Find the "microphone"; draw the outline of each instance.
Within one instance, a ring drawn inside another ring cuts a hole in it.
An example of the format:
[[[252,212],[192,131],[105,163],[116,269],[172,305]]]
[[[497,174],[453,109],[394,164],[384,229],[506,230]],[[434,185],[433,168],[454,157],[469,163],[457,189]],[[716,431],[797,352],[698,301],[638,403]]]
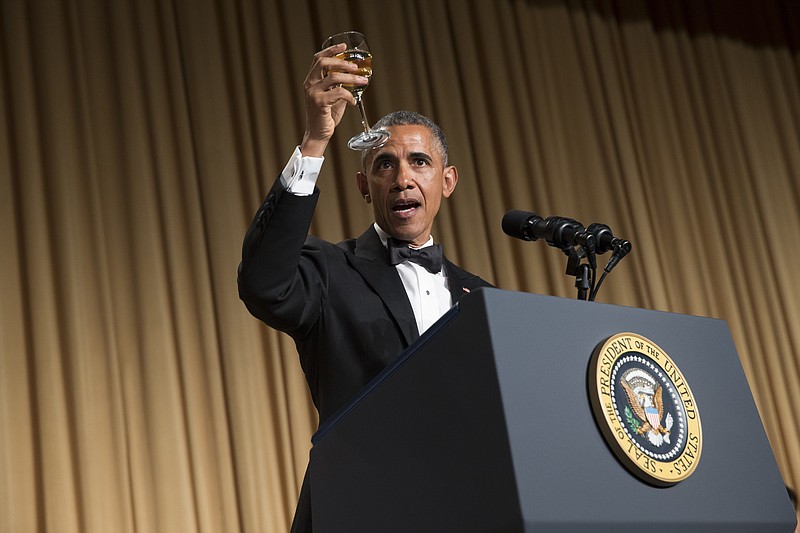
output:
[[[551,246],[559,248],[568,256],[568,260],[566,273],[576,277],[576,285],[579,299],[594,300],[607,274],[633,249],[629,241],[615,237],[610,227],[604,224],[594,223],[586,228],[574,219],[554,216],[544,219],[535,213],[518,210],[509,210],[502,219],[502,230],[509,236],[527,241],[543,239]],[[612,250],[612,254],[599,281],[595,284],[596,268],[596,256]],[[584,256],[588,261],[588,265],[580,263]]]
[[[614,236],[610,227],[604,224],[594,223],[589,225],[587,231],[593,234],[597,241],[597,253],[602,254],[608,251],[612,250],[621,252],[623,256],[630,252],[632,248],[631,242]]]
[[[613,249],[613,253],[604,270],[609,273],[619,262],[623,258],[632,250],[632,244],[626,240],[614,237],[611,228],[604,224],[594,223],[589,225],[587,231],[593,234],[597,240],[596,253],[602,254]]]
[[[511,210],[506,213],[502,220],[502,229],[509,236],[527,241],[535,241],[542,238],[551,246],[562,249],[572,246],[578,245],[588,248],[593,253],[596,246],[596,237],[588,231],[576,220],[564,217],[551,216],[545,219],[534,213],[518,210]]]

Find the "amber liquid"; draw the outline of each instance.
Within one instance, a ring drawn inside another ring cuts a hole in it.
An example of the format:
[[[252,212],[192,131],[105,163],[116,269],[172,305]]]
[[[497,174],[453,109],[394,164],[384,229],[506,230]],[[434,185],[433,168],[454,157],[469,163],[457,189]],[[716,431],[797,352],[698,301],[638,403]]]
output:
[[[363,50],[352,49],[336,55],[336,58],[354,63],[360,68],[349,73],[370,78],[372,74],[372,54]],[[359,97],[367,86],[356,86],[343,84],[342,86],[358,97]]]

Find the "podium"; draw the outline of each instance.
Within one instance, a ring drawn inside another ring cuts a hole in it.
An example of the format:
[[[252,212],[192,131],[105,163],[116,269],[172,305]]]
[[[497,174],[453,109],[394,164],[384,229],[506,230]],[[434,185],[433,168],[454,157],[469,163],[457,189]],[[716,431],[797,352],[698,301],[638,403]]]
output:
[[[467,296],[325,424],[312,438],[310,477],[315,532],[559,532],[578,531],[792,532],[796,520],[727,326],[720,320],[492,289],[481,289]],[[703,448],[692,475],[670,487],[658,487],[639,478],[615,454],[591,408],[588,373],[591,355],[604,340],[619,332],[634,332],[654,341],[669,354],[691,387],[702,424]]]

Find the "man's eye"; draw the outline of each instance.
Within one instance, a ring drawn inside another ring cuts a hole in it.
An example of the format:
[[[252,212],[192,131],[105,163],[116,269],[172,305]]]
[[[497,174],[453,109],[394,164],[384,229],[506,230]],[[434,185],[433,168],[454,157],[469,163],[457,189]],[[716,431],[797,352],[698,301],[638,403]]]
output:
[[[380,169],[388,169],[392,167],[391,163],[388,161],[382,161],[378,163],[377,168]]]
[[[423,166],[428,164],[428,160],[423,158],[421,158],[415,160],[415,164],[419,166]]]

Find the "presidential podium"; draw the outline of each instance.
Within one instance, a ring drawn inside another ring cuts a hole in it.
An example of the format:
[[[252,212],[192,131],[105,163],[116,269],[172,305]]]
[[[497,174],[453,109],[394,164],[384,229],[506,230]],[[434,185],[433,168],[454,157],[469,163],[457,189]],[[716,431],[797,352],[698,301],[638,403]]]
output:
[[[482,289],[467,296],[314,435],[310,471],[314,532],[560,532],[575,531],[792,532],[796,520],[727,326],[719,320],[492,289]],[[672,486],[656,486],[637,475],[615,453],[591,407],[589,366],[592,355],[610,335],[632,331],[657,343],[670,357],[690,385],[702,427],[702,451],[690,476]]]

